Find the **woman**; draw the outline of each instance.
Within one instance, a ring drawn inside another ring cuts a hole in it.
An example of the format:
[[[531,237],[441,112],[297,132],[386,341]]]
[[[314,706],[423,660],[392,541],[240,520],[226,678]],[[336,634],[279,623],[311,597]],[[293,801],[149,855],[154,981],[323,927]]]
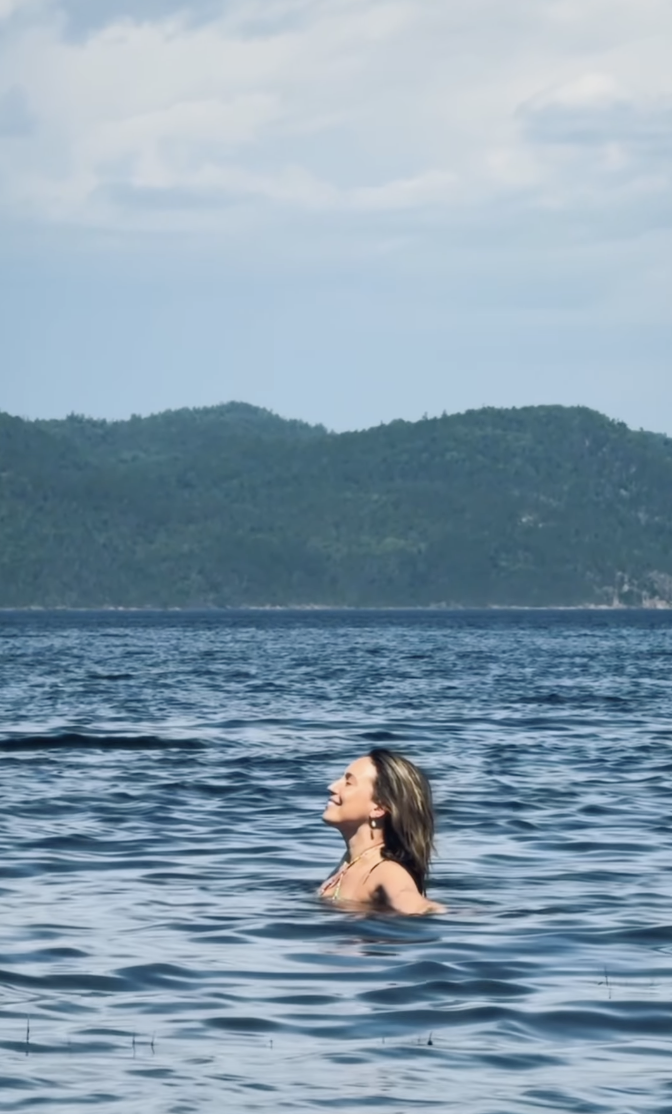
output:
[[[341,778],[329,787],[330,797],[322,819],[339,830],[348,848],[339,868],[320,888],[320,897],[362,907],[386,908],[404,914],[418,914],[444,911],[443,907],[425,897],[425,880],[433,845],[434,823],[431,788],[424,774],[410,761],[385,749],[377,748],[352,763]]]

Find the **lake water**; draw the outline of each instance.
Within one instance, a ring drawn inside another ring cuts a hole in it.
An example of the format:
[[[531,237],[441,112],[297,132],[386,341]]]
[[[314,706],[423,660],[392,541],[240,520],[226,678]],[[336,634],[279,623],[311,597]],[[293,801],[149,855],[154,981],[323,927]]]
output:
[[[168,1114],[270,1111],[453,1111],[460,1114],[526,1114],[536,1111],[618,1114],[671,1114],[672,1105],[672,613],[590,612],[258,612],[209,613],[0,613],[0,1107],[7,1111],[52,1110]],[[428,893],[451,908],[432,918],[354,917],[317,901],[314,890],[342,854],[339,836],[320,823],[327,785],[351,759],[382,742],[415,759],[432,777],[438,808],[438,852]]]

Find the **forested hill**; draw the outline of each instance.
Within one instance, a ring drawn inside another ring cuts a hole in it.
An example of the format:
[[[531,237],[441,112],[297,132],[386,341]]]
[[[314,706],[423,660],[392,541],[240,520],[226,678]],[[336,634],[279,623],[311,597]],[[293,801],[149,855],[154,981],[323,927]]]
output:
[[[26,421],[0,413],[0,606],[134,606],[349,605],[353,606],[672,604],[672,439],[630,429],[586,408],[538,407],[504,410],[490,408],[414,423],[397,421],[361,432],[335,434],[240,403],[206,409],[177,411],[116,423],[73,417],[60,421]]]

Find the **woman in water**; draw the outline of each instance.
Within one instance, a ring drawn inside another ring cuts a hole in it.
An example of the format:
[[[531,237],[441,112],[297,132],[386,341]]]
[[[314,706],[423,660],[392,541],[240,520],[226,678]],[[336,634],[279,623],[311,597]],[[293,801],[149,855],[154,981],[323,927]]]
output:
[[[434,823],[431,789],[426,776],[410,761],[385,749],[377,748],[352,763],[340,779],[329,787],[330,797],[322,819],[339,830],[348,848],[339,868],[320,888],[320,897],[352,906],[386,909],[405,914],[419,914],[444,911],[443,907],[426,899],[425,882],[433,845]]]

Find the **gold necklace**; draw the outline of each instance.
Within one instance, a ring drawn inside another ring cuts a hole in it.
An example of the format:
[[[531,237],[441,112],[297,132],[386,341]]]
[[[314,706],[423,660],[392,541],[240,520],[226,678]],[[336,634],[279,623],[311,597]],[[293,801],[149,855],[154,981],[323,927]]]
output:
[[[373,851],[380,849],[385,845],[381,843],[366,849],[353,859],[350,860],[342,866],[332,880],[323,886],[320,891],[321,896],[325,896],[327,888],[335,887],[334,893],[330,895],[330,900],[335,901],[338,899],[342,882],[348,870],[358,862],[366,855]]]

